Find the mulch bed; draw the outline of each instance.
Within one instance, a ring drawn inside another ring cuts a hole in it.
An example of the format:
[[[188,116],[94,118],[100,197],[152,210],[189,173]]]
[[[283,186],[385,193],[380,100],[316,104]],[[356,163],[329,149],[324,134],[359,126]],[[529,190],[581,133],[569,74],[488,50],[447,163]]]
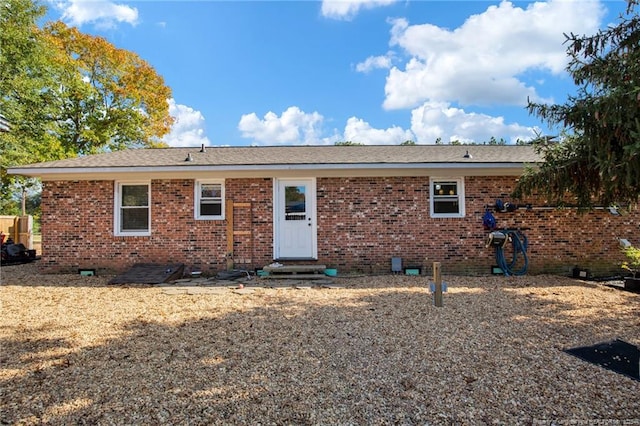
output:
[[[396,275],[337,278],[335,288],[312,286],[305,288],[251,285],[251,291],[187,292],[167,295],[166,285],[108,284],[112,277],[69,275],[39,275],[35,264],[2,267],[0,293],[0,424],[351,424],[507,425],[640,424],[640,382],[568,354],[564,350],[619,339],[636,346],[640,344],[640,295],[600,285],[557,276],[500,277],[444,277],[448,285],[443,307],[434,307],[427,277]]]

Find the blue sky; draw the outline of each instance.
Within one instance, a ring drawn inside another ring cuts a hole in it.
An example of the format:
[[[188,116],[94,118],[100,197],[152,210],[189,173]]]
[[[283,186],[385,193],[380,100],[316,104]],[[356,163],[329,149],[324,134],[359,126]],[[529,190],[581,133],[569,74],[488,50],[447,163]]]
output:
[[[565,70],[567,59],[563,33],[590,34],[614,22],[627,5],[624,1],[554,0],[533,2],[467,1],[405,1],[383,0],[318,1],[163,1],[50,0],[47,19],[60,19],[84,32],[103,36],[118,47],[133,51],[152,65],[172,90],[170,111],[177,121],[165,142],[172,146],[209,146],[330,144],[346,140],[368,144],[399,144],[408,139],[424,144],[449,141],[482,142],[492,137],[509,142],[555,132],[525,110],[527,100],[562,103],[576,89]]]

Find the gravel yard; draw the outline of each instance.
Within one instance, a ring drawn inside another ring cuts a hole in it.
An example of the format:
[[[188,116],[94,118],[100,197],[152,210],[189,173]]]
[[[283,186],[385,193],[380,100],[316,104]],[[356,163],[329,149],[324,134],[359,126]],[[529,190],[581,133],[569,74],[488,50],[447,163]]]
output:
[[[0,424],[287,424],[374,425],[378,424],[479,425],[485,424],[526,425],[640,425],[640,382],[565,354],[562,350],[619,338],[640,346],[640,295],[563,277],[547,276],[507,277],[444,277],[449,289],[440,308],[433,306],[427,277],[393,275],[335,279],[336,288],[248,288],[255,291],[168,294],[163,287],[147,285],[106,285],[111,277],[82,277],[78,275],[37,275],[36,264],[1,267],[0,301]],[[254,285],[276,284],[255,278]]]

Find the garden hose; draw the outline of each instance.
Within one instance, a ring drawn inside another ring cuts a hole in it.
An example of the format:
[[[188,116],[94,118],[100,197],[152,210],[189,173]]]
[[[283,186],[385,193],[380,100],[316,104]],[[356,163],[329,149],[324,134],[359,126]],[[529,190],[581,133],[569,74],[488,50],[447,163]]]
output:
[[[503,245],[496,245],[494,244],[496,252],[496,260],[498,265],[501,269],[505,276],[514,275],[518,276],[526,274],[528,266],[528,260],[527,251],[528,241],[526,236],[518,230],[513,230],[507,229],[500,232],[505,234],[506,238]],[[511,260],[508,264],[507,262],[504,248],[510,241],[512,245],[512,256]],[[518,262],[518,257],[521,255],[523,259],[522,265],[519,270],[514,270]]]

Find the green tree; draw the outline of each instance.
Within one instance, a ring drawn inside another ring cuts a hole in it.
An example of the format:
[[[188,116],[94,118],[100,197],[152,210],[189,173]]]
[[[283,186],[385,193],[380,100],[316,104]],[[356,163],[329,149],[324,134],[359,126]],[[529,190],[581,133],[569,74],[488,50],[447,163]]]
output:
[[[348,141],[339,141],[334,143],[335,146],[360,146],[364,145],[363,143]]]
[[[60,110],[56,118],[59,140],[68,154],[89,154],[107,150],[117,150],[135,147],[149,147],[162,146],[161,139],[169,131],[173,121],[168,112],[168,100],[171,96],[171,91],[152,67],[135,53],[117,48],[103,38],[85,34],[60,22],[46,24],[45,31],[50,41],[58,47],[57,62],[64,71],[60,78],[61,83],[55,92]]]
[[[573,34],[567,36],[569,63],[567,69],[578,88],[576,96],[570,96],[564,104],[552,105],[529,103],[529,112],[539,117],[553,126],[562,125],[567,136],[555,143],[548,138],[539,138],[533,143],[545,162],[538,168],[528,169],[518,182],[513,195],[519,198],[537,193],[556,203],[574,203],[583,208],[590,208],[598,204],[606,206],[614,204],[636,204],[640,193],[640,19],[636,11],[638,0],[629,0],[625,14],[620,15],[618,24],[591,36],[577,36]]]
[[[506,145],[506,142],[504,138],[496,139],[493,135],[487,143],[486,141],[486,144],[491,145],[498,145],[502,146]]]
[[[47,12],[43,6],[30,0],[10,0],[0,3],[0,112],[6,119],[10,127],[10,131],[0,133],[0,179],[2,183],[0,193],[0,211],[11,208],[15,208],[16,200],[12,195],[17,183],[23,188],[31,186],[33,182],[27,179],[6,175],[6,168],[12,165],[55,159],[60,152],[55,138],[50,131],[50,118],[55,110],[55,105],[52,101],[50,88],[54,86],[56,72],[52,54],[53,48],[43,36],[36,23]]]
[[[517,138],[515,142],[515,145],[521,146],[526,145],[530,145],[532,144],[532,140],[523,140],[519,138]]]
[[[407,140],[403,142],[399,145],[405,146],[410,145],[408,146],[416,145],[416,142],[412,140]]]
[[[0,4],[0,112],[10,124],[10,132],[0,132],[0,211],[15,202],[14,192],[24,193],[33,184],[24,179],[6,174],[6,167],[126,148],[164,146],[160,138],[168,133],[173,121],[169,114],[168,100],[172,92],[152,67],[133,52],[117,48],[102,38],[84,34],[59,22],[51,22],[41,28],[36,24],[46,14],[46,8],[35,0],[8,0]]]

